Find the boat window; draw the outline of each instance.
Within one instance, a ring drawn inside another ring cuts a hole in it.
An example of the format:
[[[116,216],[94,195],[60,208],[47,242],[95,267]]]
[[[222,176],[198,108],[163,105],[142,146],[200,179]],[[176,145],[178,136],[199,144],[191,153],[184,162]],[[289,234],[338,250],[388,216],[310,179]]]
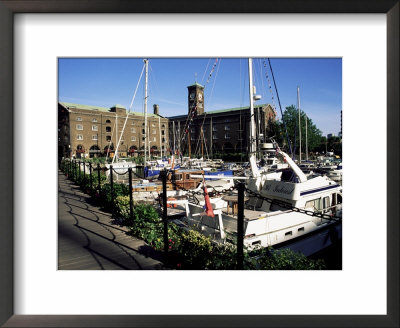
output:
[[[285,236],[291,236],[292,235],[292,231],[289,231],[285,233]]]
[[[298,228],[298,232],[303,232],[304,231],[304,227],[300,227],[302,228]]]
[[[305,207],[306,209],[317,210],[321,210],[321,199],[319,198],[317,199],[311,200],[306,202]]]
[[[190,179],[190,174],[186,174],[185,177],[185,179]]]
[[[329,201],[329,197],[324,197],[323,200],[323,208],[325,208],[325,209],[329,207],[330,207]]]
[[[342,202],[342,195],[341,194],[337,194],[337,204],[341,204]]]
[[[252,242],[252,245],[261,245],[261,240],[257,240],[259,241]]]

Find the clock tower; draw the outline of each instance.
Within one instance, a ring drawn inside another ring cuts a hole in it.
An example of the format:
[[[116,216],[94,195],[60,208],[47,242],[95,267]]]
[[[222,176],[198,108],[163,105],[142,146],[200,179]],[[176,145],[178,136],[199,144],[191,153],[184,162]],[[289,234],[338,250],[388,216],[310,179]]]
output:
[[[197,115],[200,115],[204,113],[204,86],[201,85],[196,82],[196,83],[187,87],[188,89],[188,113],[189,113],[195,108],[197,108]]]

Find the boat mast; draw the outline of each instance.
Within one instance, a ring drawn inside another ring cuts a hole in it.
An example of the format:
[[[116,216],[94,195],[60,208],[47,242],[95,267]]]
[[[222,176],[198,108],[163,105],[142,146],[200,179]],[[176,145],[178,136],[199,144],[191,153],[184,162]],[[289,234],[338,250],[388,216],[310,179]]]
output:
[[[210,148],[211,158],[213,158],[213,146],[212,148],[213,144],[212,146],[213,138],[213,134],[212,132],[213,128],[212,123],[212,117],[210,117]]]
[[[297,100],[298,110],[299,128],[299,163],[301,163],[301,127],[300,104],[300,96],[299,85],[297,88]]]
[[[118,116],[116,113],[116,133],[117,145],[118,143]],[[113,164],[115,158],[117,161],[118,151],[118,150],[117,148],[114,154],[114,156],[112,162]]]
[[[175,133],[176,135],[175,128],[175,121],[171,122],[173,123],[173,154],[175,154],[176,150]]]
[[[249,80],[249,88],[250,108],[250,156],[254,154],[255,155],[256,150],[256,146],[255,144],[256,140],[255,131],[255,127],[254,106],[254,89],[253,85],[252,66],[252,58],[248,59]]]
[[[190,160],[191,157],[191,143],[190,130],[188,130],[188,135],[187,133],[188,137],[188,154]]]
[[[308,141],[307,134],[308,136],[307,129],[307,123],[308,119],[306,115],[305,117],[305,129],[306,143],[305,148],[306,146],[306,159],[308,162]]]
[[[158,117],[159,123],[159,135],[160,145],[159,143],[160,147],[160,155],[162,160],[162,154],[163,156],[162,151],[162,145],[160,144],[162,144],[161,140],[162,142],[161,137],[161,127],[160,120],[160,116]]]
[[[145,89],[144,108],[144,120],[145,126],[144,130],[145,134],[144,141],[144,165],[146,165],[147,158],[146,151],[148,147],[147,125],[147,97],[148,75],[148,60],[146,59],[144,59],[145,67]]]
[[[203,145],[204,139],[203,130],[203,126],[201,126],[201,152],[203,160],[204,158],[204,152]]]

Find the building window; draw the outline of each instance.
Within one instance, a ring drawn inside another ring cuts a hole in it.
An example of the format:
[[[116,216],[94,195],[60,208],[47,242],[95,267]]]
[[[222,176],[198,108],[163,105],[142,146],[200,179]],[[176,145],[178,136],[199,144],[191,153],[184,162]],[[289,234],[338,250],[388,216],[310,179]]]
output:
[[[92,121],[94,123],[98,122],[97,118],[93,118]]]
[[[77,117],[76,120],[78,121],[82,121],[82,118],[81,117]]]
[[[132,136],[131,139],[131,141],[136,141],[136,137],[134,136]]]
[[[162,130],[161,133],[164,137],[165,134],[165,130]]]
[[[111,127],[110,126],[106,126],[106,132],[111,132]]]
[[[106,141],[111,141],[111,136],[106,136]]]
[[[98,135],[92,135],[92,140],[98,140]]]
[[[232,121],[231,119],[226,119],[225,118],[224,123],[228,123]]]
[[[224,130],[226,131],[230,131],[230,126],[226,125],[225,124]]]
[[[98,131],[98,126],[96,125],[92,125],[92,131]]]
[[[165,138],[162,138],[162,143],[165,143]]]
[[[165,128],[165,124],[162,124],[162,128]]]
[[[81,124],[77,124],[76,127],[77,130],[83,130],[83,125]]]
[[[156,129],[153,129],[152,132],[152,134],[156,134]]]
[[[77,136],[77,140],[83,140],[83,135],[79,134]]]
[[[217,132],[217,127],[215,126],[213,126],[213,130],[212,128],[213,132]]]
[[[152,142],[156,142],[156,137],[153,137],[153,138]]]
[[[215,135],[213,135],[213,140],[215,140],[219,138]]]
[[[131,133],[136,133],[136,128],[131,128]]]
[[[136,124],[134,120],[131,124],[131,125],[135,126]]]
[[[145,129],[142,129],[142,134],[145,134]]]
[[[142,141],[145,141],[145,137],[142,137]]]
[[[106,120],[106,123],[111,124],[111,121],[110,120]]]
[[[196,137],[192,135],[191,137],[191,141],[192,139],[193,141],[197,139],[194,138]]]
[[[153,127],[155,127],[155,124],[153,123],[150,125]]]
[[[225,134],[224,138],[226,139],[230,139],[230,136],[227,134]]]
[[[195,129],[193,127],[190,131],[191,133],[195,133]]]

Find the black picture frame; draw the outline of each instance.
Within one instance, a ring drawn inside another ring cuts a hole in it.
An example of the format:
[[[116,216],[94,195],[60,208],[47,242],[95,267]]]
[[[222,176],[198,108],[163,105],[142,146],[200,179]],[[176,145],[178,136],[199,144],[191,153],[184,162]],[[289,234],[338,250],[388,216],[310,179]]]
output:
[[[0,139],[6,147],[8,156],[0,161],[0,199],[1,205],[0,218],[0,324],[6,327],[155,327],[163,326],[180,327],[240,327],[399,327],[399,170],[399,25],[399,0],[275,0],[271,1],[249,0],[227,0],[215,1],[211,0],[193,1],[176,0],[168,1],[162,0],[140,1],[115,0],[69,1],[40,0],[36,1],[0,0],[0,109],[2,116],[0,123]],[[13,281],[13,208],[10,204],[17,200],[14,194],[12,148],[8,145],[13,145],[13,101],[13,18],[15,13],[130,13],[136,13],[385,13],[387,17],[387,315],[345,315],[293,315],[289,316],[269,315],[234,316],[222,315],[205,316],[171,315],[100,316],[78,315],[14,315]]]

